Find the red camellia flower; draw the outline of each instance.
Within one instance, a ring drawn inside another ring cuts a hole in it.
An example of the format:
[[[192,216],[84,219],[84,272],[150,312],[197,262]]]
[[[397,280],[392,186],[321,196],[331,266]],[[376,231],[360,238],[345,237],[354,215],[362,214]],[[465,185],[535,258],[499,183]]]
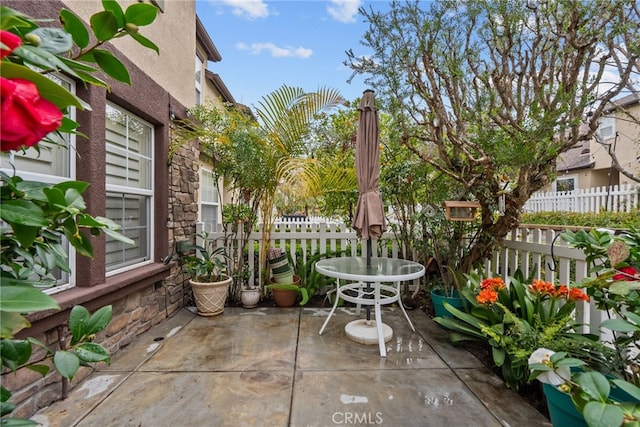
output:
[[[0,151],[16,150],[35,145],[49,133],[56,130],[61,124],[63,116],[62,112],[51,102],[41,97],[35,84],[27,80],[21,79],[8,79],[0,77],[0,114],[1,118],[0,125]]]
[[[7,49],[0,47],[0,59],[8,55],[21,44],[21,38],[18,36],[10,32],[1,30],[0,33],[0,41]]]
[[[618,269],[621,273],[614,275],[613,278],[614,281],[633,281],[638,280],[638,278],[632,276],[636,276],[639,272],[633,267],[628,266],[630,267],[623,267]]]

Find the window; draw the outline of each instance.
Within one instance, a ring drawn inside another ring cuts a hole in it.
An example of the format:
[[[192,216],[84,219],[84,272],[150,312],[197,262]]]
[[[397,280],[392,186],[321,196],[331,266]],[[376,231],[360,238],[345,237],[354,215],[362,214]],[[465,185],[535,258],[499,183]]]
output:
[[[572,191],[576,189],[576,178],[574,177],[565,177],[561,178],[557,178],[556,183],[556,191],[559,192],[563,192]]]
[[[203,62],[197,54],[195,57],[195,104],[197,105],[201,103],[202,97],[202,90],[203,68]]]
[[[0,153],[0,170],[11,176],[15,173],[25,180],[43,182],[49,184],[54,184],[75,179],[75,164],[72,160],[75,153],[75,135],[51,133],[47,137],[60,145],[45,143],[39,144],[40,152],[32,148],[28,149],[24,152]],[[48,293],[58,292],[73,286],[74,278],[62,270],[52,272],[56,278],[56,284],[54,288],[44,290]],[[71,92],[75,92],[75,87],[72,82],[60,76],[47,75],[47,77]],[[72,272],[75,271],[75,254],[72,248],[65,239],[63,243],[63,247],[68,257],[69,266]],[[75,120],[75,108],[70,108],[67,116]]]
[[[121,226],[120,232],[134,241],[134,246],[106,237],[106,271],[112,274],[142,263],[149,262],[152,258],[152,236],[153,226],[152,222],[153,184],[153,130],[152,126],[124,110],[107,103],[106,117],[106,216]]]
[[[601,138],[604,140],[615,137],[615,117],[602,117],[600,120],[599,127],[598,131]]]
[[[219,196],[214,175],[211,170],[201,167],[200,170],[200,222],[204,223],[204,230],[211,232],[216,230],[218,221],[219,203]]]

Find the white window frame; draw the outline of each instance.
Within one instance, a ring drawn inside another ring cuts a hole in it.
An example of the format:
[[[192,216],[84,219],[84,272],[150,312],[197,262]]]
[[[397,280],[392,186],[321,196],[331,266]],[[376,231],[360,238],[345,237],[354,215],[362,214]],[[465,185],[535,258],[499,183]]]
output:
[[[195,104],[198,105],[202,103],[203,97],[203,83],[205,71],[205,67],[204,62],[196,52],[195,59],[195,71],[194,75],[195,85]]]
[[[616,129],[615,116],[602,116],[599,122],[598,133],[600,137],[604,140],[610,139],[615,137]]]
[[[76,174],[76,163],[74,160],[76,153],[76,134],[67,134],[65,138],[67,146],[67,175],[51,175],[33,171],[16,169],[15,174],[28,181],[35,181],[50,184],[56,184],[67,181],[75,180]],[[66,246],[70,273],[61,272],[61,277],[58,282],[54,287],[43,289],[43,292],[47,294],[54,294],[76,286],[76,250],[64,239]],[[8,153],[8,159],[3,154],[0,165],[0,170],[10,176],[13,176],[15,170],[9,165],[14,164],[15,156],[21,156],[23,152],[12,152]],[[74,81],[60,74],[55,74],[50,77],[65,85],[67,90],[75,94],[76,86]],[[75,122],[76,116],[76,107],[69,107],[66,116]],[[38,155],[34,148],[29,148],[26,152],[26,156]],[[64,150],[66,148],[58,147],[47,147],[43,144],[40,149]],[[10,164],[6,165],[6,159]]]
[[[145,206],[147,215],[146,224],[148,224],[145,237],[147,242],[148,249],[145,257],[141,261],[119,267],[109,270],[107,266],[106,276],[108,277],[152,263],[154,258],[154,245],[155,227],[153,211],[154,201],[154,190],[155,150],[154,143],[154,126],[127,110],[113,103],[107,102],[107,108],[112,108],[117,110],[129,117],[133,118],[142,124],[149,127],[150,135],[149,171],[149,188],[132,187],[108,183],[108,175],[105,174],[105,190],[107,195],[110,193],[118,193],[123,195],[141,196],[146,198]],[[105,139],[106,148],[108,154],[111,143]],[[113,146],[117,151],[121,148]]]
[[[200,188],[199,195],[199,207],[198,212],[199,222],[204,224],[207,231],[215,231],[209,226],[210,222],[205,223],[202,212],[203,212],[203,206],[208,206],[217,207],[216,212],[215,227],[219,226],[220,210],[220,197],[219,188],[214,182],[213,187],[215,201],[208,200],[204,197],[205,193],[205,182],[212,181],[214,176],[212,168],[204,166],[199,167]]]

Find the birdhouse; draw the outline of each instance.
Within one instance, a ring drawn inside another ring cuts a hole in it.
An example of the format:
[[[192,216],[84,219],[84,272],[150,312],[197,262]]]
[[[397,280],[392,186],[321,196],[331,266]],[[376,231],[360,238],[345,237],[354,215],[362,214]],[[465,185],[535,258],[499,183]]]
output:
[[[445,216],[447,220],[452,221],[473,221],[476,216],[477,210],[480,206],[479,202],[475,201],[444,201],[445,211]]]

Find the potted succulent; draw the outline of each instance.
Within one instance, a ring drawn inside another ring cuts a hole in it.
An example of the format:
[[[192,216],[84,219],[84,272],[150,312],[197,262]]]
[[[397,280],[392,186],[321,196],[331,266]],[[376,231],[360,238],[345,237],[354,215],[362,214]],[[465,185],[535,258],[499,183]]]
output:
[[[198,313],[203,316],[215,316],[223,312],[232,278],[228,273],[228,268],[227,264],[228,258],[224,247],[217,247],[215,241],[210,239],[208,232],[196,233],[196,237],[202,240],[202,244],[189,246],[190,252],[179,259],[184,271],[191,275],[190,283],[193,293]]]

